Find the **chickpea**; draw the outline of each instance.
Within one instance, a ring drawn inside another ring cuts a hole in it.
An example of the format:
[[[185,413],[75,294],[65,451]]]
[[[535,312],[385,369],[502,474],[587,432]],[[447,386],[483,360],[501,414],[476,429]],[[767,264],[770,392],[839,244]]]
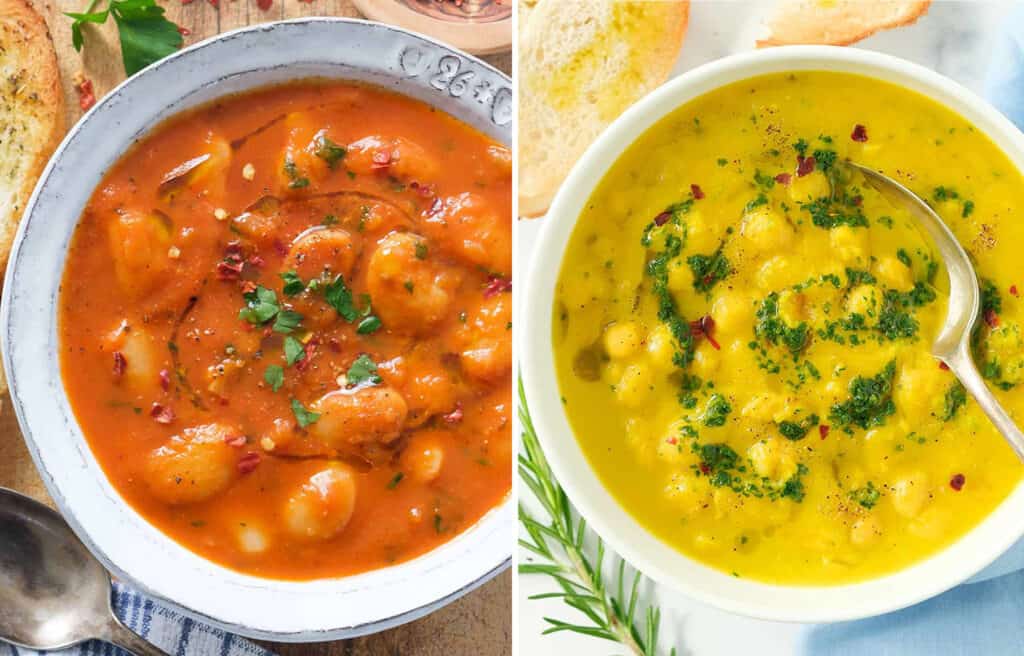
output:
[[[874,272],[879,281],[891,288],[904,291],[911,289],[914,283],[912,270],[896,258],[891,256],[883,256],[878,259],[874,266]]]
[[[873,514],[867,514],[854,522],[850,530],[850,542],[856,546],[861,547],[869,547],[877,543],[883,534],[881,521]]]
[[[929,481],[925,473],[919,471],[910,473],[899,478],[891,486],[891,501],[896,512],[905,517],[912,518],[919,514],[929,500],[930,496]]]
[[[859,285],[851,290],[846,302],[849,313],[856,313],[861,315],[868,319],[872,317],[877,317],[881,295],[877,287],[870,285]]]
[[[869,232],[863,228],[855,228],[845,225],[834,227],[829,232],[830,244],[833,250],[843,262],[850,264],[862,262],[870,255],[870,243]]]
[[[357,493],[357,486],[354,473],[348,466],[341,464],[332,464],[326,468],[316,472],[289,497],[284,508],[285,526],[289,533],[298,538],[325,540],[339,534],[348,524],[354,512]]]
[[[649,395],[651,391],[652,379],[649,369],[635,364],[627,366],[616,388],[617,399],[626,406],[638,407]]]
[[[187,504],[206,500],[226,490],[238,476],[237,462],[242,451],[227,444],[227,439],[239,433],[224,424],[212,423],[185,429],[180,435],[175,435],[164,445],[151,452],[145,464],[144,478],[154,496],[169,504]]]
[[[747,212],[742,221],[740,228],[740,233],[750,244],[754,250],[764,253],[775,253],[787,248],[792,244],[795,234],[792,227],[783,215],[767,206],[763,205]]]
[[[793,176],[789,184],[788,192],[791,199],[798,202],[806,202],[830,195],[831,191],[831,185],[824,173],[816,170],[805,176]]]
[[[666,326],[660,324],[650,332],[647,340],[646,348],[652,368],[661,372],[671,371],[674,367],[673,358],[675,351],[672,335]],[[609,363],[610,366],[615,363]]]
[[[609,326],[605,332],[604,338],[605,350],[612,359],[623,359],[634,353],[640,346],[642,340],[639,329],[634,322],[621,322]]]
[[[711,315],[715,321],[715,332],[724,336],[735,337],[749,332],[754,312],[753,304],[749,298],[739,293],[724,291],[717,298],[711,308]]]

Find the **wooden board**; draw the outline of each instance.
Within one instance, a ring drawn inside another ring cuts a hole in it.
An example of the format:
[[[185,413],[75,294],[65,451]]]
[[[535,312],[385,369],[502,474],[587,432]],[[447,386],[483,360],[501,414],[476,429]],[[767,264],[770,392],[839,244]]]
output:
[[[511,574],[507,572],[462,599],[421,620],[383,633],[352,640],[306,645],[263,644],[282,656],[391,656],[399,654],[414,654],[418,656],[503,656],[511,653]],[[47,20],[55,45],[63,79],[69,126],[74,124],[82,114],[74,81],[79,73],[92,80],[97,99],[124,79],[116,31],[112,25],[88,26],[85,31],[87,46],[80,56],[71,45],[70,21],[62,13],[84,11],[89,0],[30,0]],[[186,4],[173,0],[163,3],[169,18],[190,32],[184,39],[188,45],[221,32],[252,24],[305,16],[360,16],[349,0],[273,0],[269,10],[259,10],[255,0],[220,0],[216,6],[209,0],[194,0]],[[3,398],[0,419],[0,486],[17,490],[52,504],[30,458],[8,400]],[[491,63],[507,73],[511,71],[511,54],[484,57]]]

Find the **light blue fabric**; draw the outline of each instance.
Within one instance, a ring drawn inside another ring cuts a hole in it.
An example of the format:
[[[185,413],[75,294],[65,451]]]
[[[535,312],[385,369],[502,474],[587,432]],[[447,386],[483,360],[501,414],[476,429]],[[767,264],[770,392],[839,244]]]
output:
[[[172,656],[274,656],[270,652],[239,636],[224,632],[186,617],[155,602],[120,584],[115,583],[113,596],[114,608],[119,618],[129,627]],[[106,643],[91,641],[74,648],[58,652],[47,652],[46,656],[131,656],[128,652]],[[44,656],[39,652],[16,648],[0,641],[0,656]]]
[[[966,583],[935,598],[907,609],[873,619],[813,627],[808,630],[799,653],[806,656],[1024,656],[1024,542],[1017,544],[991,565]],[[992,57],[984,84],[986,98],[1024,131],[1024,3],[1009,13],[993,43]]]

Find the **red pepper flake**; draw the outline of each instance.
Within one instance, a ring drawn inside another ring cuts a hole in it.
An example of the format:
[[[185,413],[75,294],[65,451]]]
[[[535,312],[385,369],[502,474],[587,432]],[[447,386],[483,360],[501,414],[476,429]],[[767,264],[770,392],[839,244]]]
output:
[[[984,315],[984,319],[986,323],[990,328],[994,328],[998,326],[1000,322],[998,316],[993,309],[990,308],[985,311]]]
[[[257,284],[253,281],[248,280],[242,281],[241,288],[241,292],[244,294],[255,292],[257,288]],[[252,325],[245,321],[245,325],[252,327]]]
[[[372,157],[371,169],[381,169],[388,168],[392,162],[392,153],[385,150],[377,150]]]
[[[242,474],[248,474],[254,471],[258,466],[261,460],[260,454],[257,452],[248,452],[240,458],[236,465],[238,471]]]
[[[673,436],[666,439],[666,442],[671,445],[675,445],[679,442],[677,438]]]
[[[232,241],[226,246],[224,259],[217,264],[216,271],[220,280],[238,280],[244,267],[244,260],[242,254],[242,248],[240,242],[236,241]]]
[[[948,371],[949,369],[949,365],[942,361],[940,361],[938,366],[941,370]]]
[[[295,363],[295,367],[298,371],[303,372],[308,368],[309,364],[315,355],[319,344],[319,340],[317,337],[313,337],[305,344],[304,348],[305,356],[300,360]]]
[[[126,359],[122,352],[116,350],[113,354],[113,373],[116,379],[120,379],[124,374],[126,369],[127,363]]]
[[[170,372],[166,369],[162,369],[158,375],[161,388],[165,391],[168,391],[170,387]]]
[[[461,422],[464,417],[463,407],[461,402],[456,402],[454,410],[447,414],[443,415],[443,420],[449,424],[456,424]]]
[[[499,276],[491,276],[483,294],[485,298],[489,298],[498,294],[512,291],[512,281],[509,279],[503,278]]]
[[[702,462],[699,464],[699,468],[702,474],[706,475],[710,474],[711,470],[710,466],[706,462]]]
[[[260,10],[265,11],[269,10],[272,5],[272,0],[257,0],[257,5]]]
[[[209,4],[215,8],[219,8],[219,0],[208,0]]]
[[[662,226],[670,220],[672,216],[671,212],[665,211],[655,216],[653,221],[656,226]]]
[[[861,207],[863,203],[863,198],[859,195],[852,197],[852,201],[855,206],[860,207]]]
[[[788,173],[781,173],[776,175],[774,179],[778,183],[782,185],[789,185],[792,179],[792,175]]]
[[[337,353],[341,353],[341,344],[337,338],[331,337],[328,341],[328,346],[332,352]]]
[[[278,254],[283,257],[289,255],[289,250],[288,246],[284,244],[281,240],[275,239],[273,243],[273,247]]]
[[[965,483],[965,476],[960,473],[953,475],[950,481],[950,487],[956,491],[960,491],[963,487]]]
[[[815,168],[816,162],[815,158],[812,156],[808,157],[798,156],[797,161],[798,165],[797,170],[797,177],[803,177],[813,172]]]
[[[706,315],[698,319],[690,322],[691,334],[695,337],[699,337],[704,336],[716,351],[721,349],[720,345],[713,337],[712,333],[716,324],[710,315]]]
[[[236,448],[244,446],[247,442],[247,437],[243,434],[238,435],[231,435],[226,437],[224,441],[229,446],[236,447]]]
[[[187,28],[178,25],[177,30],[183,37],[191,36],[191,32],[192,31]]]
[[[1018,289],[1016,285],[1011,285],[1009,289],[1009,293],[1013,296],[1015,297],[1019,297],[1019,294]]]
[[[261,256],[257,255],[252,255],[247,259],[248,264],[256,268],[260,268],[265,265],[265,261]]]
[[[173,411],[170,407],[164,406],[158,403],[154,403],[151,408],[150,415],[156,422],[163,424],[170,424],[175,419],[175,415]]]
[[[694,199],[699,200],[704,199],[705,195],[699,185],[695,184],[691,184],[690,186]]]
[[[428,216],[433,216],[441,212],[444,206],[443,201],[439,198],[435,197],[434,201],[428,211]]]
[[[823,425],[819,425],[819,434],[822,440],[826,439],[829,433],[830,429],[830,425],[821,424]]]
[[[864,142],[868,141],[868,137],[865,125],[856,124],[851,134],[851,139],[856,142]]]
[[[77,91],[79,95],[79,104],[82,111],[87,111],[96,103],[96,99],[92,81],[87,78],[83,78],[76,86]]]

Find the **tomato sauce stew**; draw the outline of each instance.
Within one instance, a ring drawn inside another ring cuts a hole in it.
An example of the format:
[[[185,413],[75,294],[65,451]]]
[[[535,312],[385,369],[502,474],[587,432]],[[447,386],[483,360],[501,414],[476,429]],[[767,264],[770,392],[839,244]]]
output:
[[[505,499],[511,486],[511,156],[509,150],[451,117],[417,101],[363,84],[310,80],[220,99],[161,124],[114,165],[90,199],[70,244],[60,299],[59,328],[64,385],[83,432],[109,480],[131,506],[178,543],[226,567],[267,578],[304,579],[350,575],[413,558],[449,540]]]

